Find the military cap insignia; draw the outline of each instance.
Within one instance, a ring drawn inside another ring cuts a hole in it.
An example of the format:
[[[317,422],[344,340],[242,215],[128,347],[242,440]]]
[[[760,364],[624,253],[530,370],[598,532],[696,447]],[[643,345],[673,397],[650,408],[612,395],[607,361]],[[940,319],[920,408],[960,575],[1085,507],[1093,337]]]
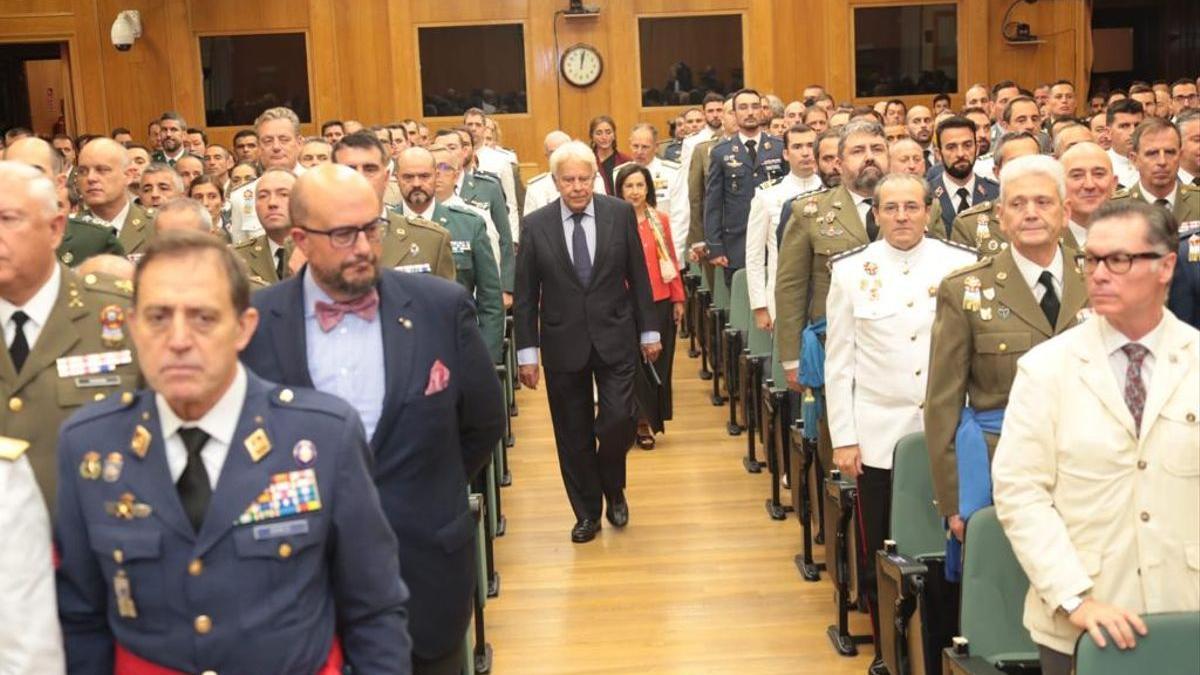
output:
[[[272,445],[269,438],[263,428],[258,428],[244,440],[243,444],[249,455],[252,461],[257,463],[271,451]]]
[[[975,276],[968,276],[964,281],[964,292],[962,304],[962,308],[966,311],[979,311],[981,304],[981,299],[980,295],[981,283],[979,278]]]
[[[110,452],[105,458],[103,465],[101,474],[104,481],[109,483],[113,483],[119,480],[123,466],[123,456],[118,452]]]
[[[136,427],[130,442],[130,449],[139,459],[143,459],[146,455],[148,451],[152,437],[151,432],[145,427],[139,424]]]
[[[100,453],[93,451],[89,451],[84,454],[79,467],[79,473],[81,477],[86,480],[97,480],[101,474],[101,462]]]
[[[235,521],[235,525],[249,524],[271,519],[312,512],[320,510],[322,506],[315,472],[312,468],[275,474],[270,477],[268,486],[254,500]]]
[[[102,308],[99,315],[101,327],[101,340],[106,346],[113,347],[120,346],[124,340],[124,335],[122,330],[125,319],[125,312],[120,306],[113,304]],[[94,283],[94,275],[87,275],[92,281],[87,283]]]

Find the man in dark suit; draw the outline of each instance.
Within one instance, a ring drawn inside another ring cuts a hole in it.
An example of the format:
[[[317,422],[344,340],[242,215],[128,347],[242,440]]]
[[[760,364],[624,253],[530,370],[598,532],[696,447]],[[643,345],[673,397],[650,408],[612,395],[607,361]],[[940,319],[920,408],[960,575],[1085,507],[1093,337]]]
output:
[[[375,460],[374,480],[385,513],[399,541],[400,568],[411,593],[408,605],[414,673],[458,673],[462,666],[463,648],[475,584],[474,523],[467,504],[467,482],[483,467],[503,433],[505,413],[501,389],[477,323],[472,302],[461,285],[428,275],[413,275],[380,268],[382,199],[363,176],[342,165],[326,165],[310,170],[297,180],[290,201],[293,240],[308,262],[301,273],[253,296],[262,319],[258,331],[243,353],[243,361],[262,377],[293,386],[308,386],[340,396],[359,411]]]
[[[934,197],[940,201],[941,222],[945,230],[939,237],[949,239],[956,216],[966,210],[985,201],[995,201],[999,194],[999,186],[996,182],[975,174],[974,169],[978,151],[975,133],[976,125],[972,120],[961,116],[952,116],[942,121],[936,129],[937,143],[940,163],[927,171],[927,179]]]
[[[516,271],[515,325],[520,381],[532,389],[538,384],[538,347],[544,361],[551,414],[562,476],[577,521],[570,536],[576,544],[593,540],[599,529],[602,498],[608,501],[607,517],[614,526],[623,527],[628,521],[628,506],[624,495],[626,454],[634,439],[635,425],[633,386],[640,341],[642,356],[653,362],[661,351],[647,269],[632,207],[623,201],[592,193],[597,168],[593,152],[581,142],[573,141],[561,145],[549,158],[560,198],[526,216]],[[599,412],[593,417],[593,379],[599,395]]]
[[[1196,328],[1200,328],[1200,224],[1193,223],[1189,229],[1180,228],[1180,242],[1175,271],[1169,294],[1168,306],[1177,317]]]

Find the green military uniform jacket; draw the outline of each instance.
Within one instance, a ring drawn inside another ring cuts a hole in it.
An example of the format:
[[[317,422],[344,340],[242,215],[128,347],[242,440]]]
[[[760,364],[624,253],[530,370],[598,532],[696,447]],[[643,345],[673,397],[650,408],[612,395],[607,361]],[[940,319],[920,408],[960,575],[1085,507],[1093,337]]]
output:
[[[133,258],[140,257],[142,250],[155,231],[154,225],[155,209],[143,207],[139,204],[131,201],[129,210],[125,221],[117,237],[127,256]],[[93,217],[90,210],[81,211],[80,217],[85,220]]]
[[[81,406],[120,392],[130,392],[139,386],[136,359],[125,325],[133,284],[104,275],[89,274],[82,278],[65,266],[60,266],[61,282],[54,306],[31,349],[23,368],[18,374],[7,350],[0,350],[0,396],[5,410],[0,416],[0,436],[29,442],[28,456],[44,498],[53,513],[57,483],[56,446],[60,424]],[[98,372],[98,368],[86,368],[81,359],[68,361],[66,357],[105,354],[116,362],[111,372]],[[107,453],[121,448],[96,447],[97,452]]]
[[[56,252],[58,259],[64,264],[74,267],[91,257],[102,254],[125,256],[125,251],[116,234],[109,228],[91,221],[73,217],[68,219],[63,239]]]
[[[1174,207],[1172,211],[1180,224],[1195,221],[1200,221],[1200,187],[1181,183],[1177,183]],[[1145,198],[1140,181],[1133,186],[1115,191],[1111,201],[1118,201],[1126,199],[1135,198],[1145,201]],[[1153,198],[1147,203],[1153,203]]]
[[[234,245],[234,250],[246,263],[252,279],[257,279],[264,285],[268,286],[281,281],[276,271],[276,260],[273,253],[266,233]],[[294,245],[289,238],[283,247],[284,253],[284,278],[291,276],[288,263]]]
[[[512,293],[515,286],[515,263],[512,231],[503,190],[498,180],[486,173],[474,172],[464,172],[458,195],[464,202],[488,211],[494,224],[498,231],[501,258],[500,263],[502,288],[504,292]]]
[[[382,236],[382,253],[380,259],[381,265],[407,272],[427,272],[451,281],[456,281],[456,270],[452,253],[450,233],[443,227],[420,218],[409,218],[394,210],[387,210],[388,225]]]
[[[961,410],[969,402],[978,412],[1006,407],[1019,358],[1039,344],[1080,323],[1090,313],[1083,274],[1075,265],[1072,251],[1060,245],[1063,262],[1063,286],[1056,326],[1051,326],[1021,274],[1010,247],[947,276],[931,294],[937,294],[936,314],[932,328],[928,378],[924,414],[925,431],[939,512],[946,517],[958,514],[958,474],[954,438]],[[990,457],[994,453],[998,437],[986,434]]]
[[[433,219],[450,233],[452,250],[457,281],[472,294],[475,300],[477,317],[481,332],[493,361],[498,363],[501,359],[505,319],[498,264],[493,253],[491,240],[484,219],[476,213],[460,206],[437,204],[434,210]]]
[[[977,249],[981,256],[991,257],[1008,248],[1008,240],[1002,231],[996,201],[985,200],[965,210],[955,218],[952,226],[951,241]],[[1064,227],[1061,238],[1064,246],[1076,251],[1081,248],[1069,227]]]
[[[704,202],[704,194],[710,162],[710,151],[721,140],[721,136],[715,136],[711,139],[698,143],[694,149],[688,169],[688,193],[690,213],[689,230],[686,242],[688,246],[705,241],[703,224]]]

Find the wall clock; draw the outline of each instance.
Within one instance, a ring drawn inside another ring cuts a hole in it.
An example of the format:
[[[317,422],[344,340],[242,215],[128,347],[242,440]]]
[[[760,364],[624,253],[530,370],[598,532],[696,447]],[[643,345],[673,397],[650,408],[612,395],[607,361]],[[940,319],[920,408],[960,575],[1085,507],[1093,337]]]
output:
[[[560,71],[566,81],[575,87],[587,87],[595,83],[599,78],[603,70],[603,63],[600,53],[595,47],[583,43],[579,43],[567,48],[562,55],[560,61]]]

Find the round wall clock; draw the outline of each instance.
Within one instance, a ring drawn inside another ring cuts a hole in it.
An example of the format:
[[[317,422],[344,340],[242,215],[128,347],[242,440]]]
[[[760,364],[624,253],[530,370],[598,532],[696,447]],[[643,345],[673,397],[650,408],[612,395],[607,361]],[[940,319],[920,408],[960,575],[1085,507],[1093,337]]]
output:
[[[577,87],[586,87],[595,83],[599,78],[603,69],[603,63],[600,53],[595,47],[582,43],[568,47],[563,53],[560,60],[560,71],[567,82]]]

